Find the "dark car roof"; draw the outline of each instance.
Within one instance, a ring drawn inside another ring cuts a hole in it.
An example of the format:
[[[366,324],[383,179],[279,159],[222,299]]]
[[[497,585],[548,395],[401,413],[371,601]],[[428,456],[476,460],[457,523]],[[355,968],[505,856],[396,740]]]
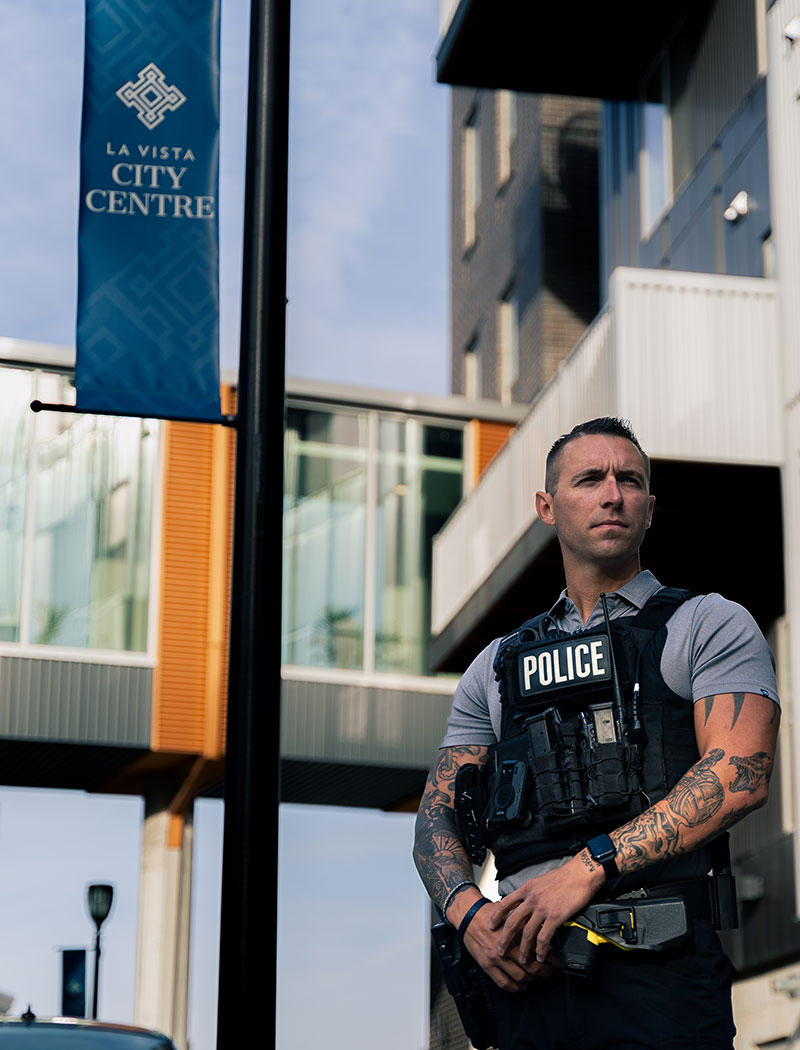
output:
[[[23,1020],[19,1018],[0,1017],[0,1050],[59,1050],[126,1050],[175,1050],[174,1045],[168,1037],[160,1033],[128,1025],[63,1018]]]

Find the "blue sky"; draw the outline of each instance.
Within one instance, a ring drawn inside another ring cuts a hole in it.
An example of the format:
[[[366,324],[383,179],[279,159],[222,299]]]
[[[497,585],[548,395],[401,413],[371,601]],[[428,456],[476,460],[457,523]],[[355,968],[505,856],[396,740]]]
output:
[[[447,89],[434,84],[433,58],[437,36],[437,0],[407,0],[378,7],[370,0],[294,0],[292,11],[287,367],[288,375],[439,393],[447,393],[447,151],[448,146]],[[70,346],[74,340],[77,267],[76,246],[83,17],[83,0],[0,0],[0,53],[5,103],[0,112],[4,164],[0,168],[0,228],[3,234],[0,291],[0,326],[4,335]],[[237,367],[246,92],[247,4],[242,0],[222,0],[222,104],[220,214],[221,355],[224,368]]]
[[[289,376],[440,394],[448,390],[447,90],[433,84],[438,6],[436,0],[293,0],[287,346]],[[279,1046],[286,1050],[322,1044],[337,1050],[414,1050],[426,1044],[428,907],[410,861],[411,816],[284,805],[280,818],[280,864],[264,880],[279,893]],[[82,76],[83,0],[0,0],[0,137],[4,157],[0,170],[0,335],[64,345],[74,342],[79,129]],[[104,930],[101,1014],[132,1020],[141,799],[4,789],[0,793],[0,896],[3,918],[0,945],[0,989],[16,996],[15,1008],[54,1013],[58,1006],[58,947],[90,944],[93,929],[85,911],[85,887],[91,880],[115,883],[118,899]],[[247,5],[244,0],[223,0],[220,237],[222,364],[233,369],[237,361],[244,153]],[[222,812],[220,803],[207,801],[197,804],[191,1017],[192,1050],[214,1047],[214,1001]]]

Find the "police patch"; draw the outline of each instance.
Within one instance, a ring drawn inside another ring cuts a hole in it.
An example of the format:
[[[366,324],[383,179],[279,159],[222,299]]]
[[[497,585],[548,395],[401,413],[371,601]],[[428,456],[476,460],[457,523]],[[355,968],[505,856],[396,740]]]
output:
[[[611,681],[612,674],[609,637],[605,634],[586,636],[579,636],[546,643],[519,653],[517,660],[520,696],[530,696],[575,684],[583,685]]]

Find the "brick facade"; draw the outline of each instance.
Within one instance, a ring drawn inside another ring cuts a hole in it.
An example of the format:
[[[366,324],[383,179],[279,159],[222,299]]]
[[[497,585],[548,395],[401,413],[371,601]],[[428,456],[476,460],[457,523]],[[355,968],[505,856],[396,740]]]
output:
[[[527,403],[542,389],[598,311],[598,288],[597,149],[599,106],[595,100],[516,94],[516,132],[511,145],[510,176],[500,180],[498,106],[497,93],[458,87],[452,91],[451,242],[451,381],[453,393],[464,393],[464,353],[471,347],[480,351],[480,397]],[[480,199],[475,212],[475,240],[465,244],[466,179],[463,135],[468,124],[476,128],[480,168]],[[502,375],[500,305],[512,288],[518,320],[518,376],[504,392]]]

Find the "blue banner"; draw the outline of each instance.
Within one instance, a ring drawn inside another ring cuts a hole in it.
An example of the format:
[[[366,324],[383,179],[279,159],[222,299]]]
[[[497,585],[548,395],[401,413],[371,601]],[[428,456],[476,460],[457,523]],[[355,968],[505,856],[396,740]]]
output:
[[[86,1017],[86,949],[62,949],[61,1012],[62,1016],[82,1018]]]
[[[218,171],[219,139],[219,0],[86,0],[85,56],[81,156],[76,384],[79,410],[196,419],[219,418]]]

